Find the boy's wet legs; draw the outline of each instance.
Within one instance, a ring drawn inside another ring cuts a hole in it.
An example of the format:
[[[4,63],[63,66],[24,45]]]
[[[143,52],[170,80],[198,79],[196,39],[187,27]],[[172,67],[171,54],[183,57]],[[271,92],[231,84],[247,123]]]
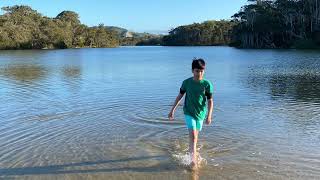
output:
[[[189,129],[189,151],[192,157],[191,157],[192,159],[192,161],[196,166],[197,162],[197,144],[199,131],[197,130]]]

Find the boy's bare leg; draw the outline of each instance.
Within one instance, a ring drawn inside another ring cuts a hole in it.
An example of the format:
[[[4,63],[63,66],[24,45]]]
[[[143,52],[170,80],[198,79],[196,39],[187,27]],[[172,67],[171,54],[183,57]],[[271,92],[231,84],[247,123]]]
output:
[[[199,131],[197,130],[191,130],[190,128],[189,133],[189,151],[192,156],[192,162],[196,164],[197,164],[197,144]]]

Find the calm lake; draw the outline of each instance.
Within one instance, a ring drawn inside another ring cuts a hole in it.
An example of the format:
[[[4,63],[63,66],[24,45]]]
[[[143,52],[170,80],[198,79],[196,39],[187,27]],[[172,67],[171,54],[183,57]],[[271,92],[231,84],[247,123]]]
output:
[[[121,47],[106,49],[34,50],[14,51],[0,51],[0,179],[163,179],[320,179],[320,51],[284,50],[243,50],[226,47]],[[168,121],[167,116],[184,79],[191,77],[191,62],[194,57],[203,57],[208,65],[204,77],[214,83],[214,113],[213,124],[204,126],[199,138],[199,151],[205,162],[198,173],[192,173],[182,164],[188,149],[188,132],[184,124],[184,118],[181,105],[177,109],[174,121]]]

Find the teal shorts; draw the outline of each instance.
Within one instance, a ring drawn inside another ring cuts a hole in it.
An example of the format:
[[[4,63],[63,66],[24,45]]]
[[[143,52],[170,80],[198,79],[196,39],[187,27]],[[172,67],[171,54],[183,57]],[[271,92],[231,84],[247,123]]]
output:
[[[188,129],[201,131],[202,130],[203,122],[205,120],[198,120],[194,118],[191,116],[185,114],[185,121]]]

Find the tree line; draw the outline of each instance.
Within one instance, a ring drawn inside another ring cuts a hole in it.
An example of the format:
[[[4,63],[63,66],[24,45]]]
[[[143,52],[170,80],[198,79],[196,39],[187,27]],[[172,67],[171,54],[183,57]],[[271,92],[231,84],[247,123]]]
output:
[[[237,47],[248,48],[310,48],[319,47],[320,43],[320,0],[247,0],[251,3],[242,7],[240,11],[232,16],[233,20],[231,20],[237,24],[233,29],[232,36],[232,45]]]
[[[220,20],[222,21],[206,21],[202,23],[196,23],[189,25],[184,26],[180,26],[169,31],[169,35],[163,37],[162,42],[163,40],[163,45],[168,45],[168,46],[172,45],[177,46],[197,46],[224,45],[229,44],[231,40],[230,37],[230,33],[235,23],[230,21]]]
[[[63,11],[53,18],[43,16],[39,13],[28,6],[17,6],[3,7],[4,14],[0,16],[0,49],[33,49],[56,48],[94,47],[114,47],[119,45],[119,40],[116,33],[107,29],[101,24],[95,27],[88,27],[80,22],[78,14],[72,11]]]
[[[209,21],[202,23],[196,23],[184,26],[180,26],[170,31],[168,35],[163,37],[163,45],[170,45],[228,45],[243,48],[320,48],[320,0],[248,0],[248,5],[243,6],[240,11],[232,16],[230,21]]]
[[[154,35],[146,33],[134,33],[129,37],[124,37],[118,34],[125,32],[124,29],[104,26],[103,23],[97,26],[91,27],[81,24],[78,14],[72,11],[63,11],[53,18],[43,16],[39,13],[28,6],[19,6],[3,7],[4,14],[0,16],[0,49],[34,49],[57,48],[98,47],[116,47],[122,45],[154,45],[177,46],[197,46],[228,45],[243,48],[320,48],[320,0],[248,0],[248,4],[242,7],[240,11],[233,15],[231,20],[209,21],[187,25],[177,27],[169,31],[168,35]]]

